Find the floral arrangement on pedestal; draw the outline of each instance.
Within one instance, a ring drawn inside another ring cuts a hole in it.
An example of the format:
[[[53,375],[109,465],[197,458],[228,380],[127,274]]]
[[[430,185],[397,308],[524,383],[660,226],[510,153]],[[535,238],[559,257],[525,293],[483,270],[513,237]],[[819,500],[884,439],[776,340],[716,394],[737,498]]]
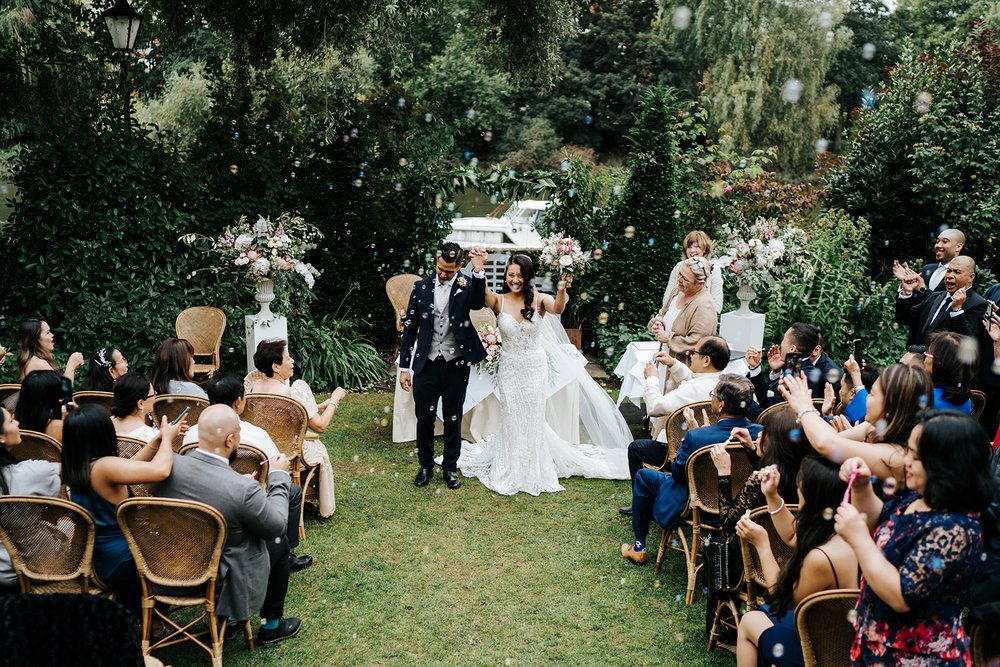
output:
[[[482,342],[487,354],[486,358],[476,365],[483,372],[490,375],[494,375],[498,370],[501,357],[502,338],[498,326],[483,323],[477,328],[477,332]]]
[[[772,285],[783,275],[790,272],[811,276],[812,268],[809,263],[806,248],[809,239],[805,231],[793,225],[779,225],[776,220],[761,217],[752,222],[742,220],[735,224],[723,225],[717,243],[724,253],[713,262],[722,268],[724,277],[732,277],[740,288],[740,300],[744,301],[744,295]]]
[[[573,238],[558,232],[542,240],[543,246],[540,257],[540,264],[548,270],[561,274],[579,274],[583,273],[590,261],[591,253],[583,251],[579,242]]]

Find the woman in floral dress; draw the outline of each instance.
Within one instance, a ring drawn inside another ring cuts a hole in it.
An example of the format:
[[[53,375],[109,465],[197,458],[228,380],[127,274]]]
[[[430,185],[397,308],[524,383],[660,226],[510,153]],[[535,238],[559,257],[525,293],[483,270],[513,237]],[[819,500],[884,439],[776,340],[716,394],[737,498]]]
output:
[[[841,477],[853,481],[851,502],[840,505],[835,518],[836,531],[853,547],[863,575],[856,614],[851,617],[858,633],[850,653],[854,665],[915,666],[972,666],[969,638],[961,625],[961,613],[981,560],[982,543],[979,513],[987,507],[994,492],[989,472],[989,449],[983,429],[970,417],[954,411],[925,411],[910,437],[905,455],[906,489],[884,488],[885,503],[875,495],[870,470],[861,458],[850,458],[842,464]]]

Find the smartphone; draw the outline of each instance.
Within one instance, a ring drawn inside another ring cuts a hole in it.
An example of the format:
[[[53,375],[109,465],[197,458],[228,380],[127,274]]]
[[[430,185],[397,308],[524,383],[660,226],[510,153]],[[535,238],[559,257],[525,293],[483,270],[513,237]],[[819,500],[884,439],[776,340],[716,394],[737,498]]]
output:
[[[993,317],[997,310],[997,304],[990,300],[987,300],[987,307],[984,318],[985,321],[990,322],[992,321]]]
[[[171,423],[171,425],[175,425],[179,424],[190,410],[190,406],[186,406],[181,412]]]
[[[802,354],[795,352],[787,353],[784,361],[783,372],[786,375],[798,375],[802,369]]]
[[[60,403],[66,407],[67,411],[74,409],[73,400],[73,383],[68,377],[62,376],[60,378]]]
[[[862,339],[858,338],[853,339],[853,355],[856,362],[860,365],[862,365]]]

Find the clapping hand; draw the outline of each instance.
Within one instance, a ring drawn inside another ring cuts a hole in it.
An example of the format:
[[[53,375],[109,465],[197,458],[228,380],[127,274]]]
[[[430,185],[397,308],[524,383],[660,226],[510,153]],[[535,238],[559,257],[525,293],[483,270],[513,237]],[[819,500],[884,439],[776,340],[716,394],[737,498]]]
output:
[[[902,283],[907,280],[913,272],[909,267],[907,262],[901,263],[894,259],[892,270],[892,274],[895,279]]]
[[[710,422],[708,414],[706,410],[702,409],[703,424],[699,426],[694,411],[689,407],[684,408],[683,416],[688,429],[691,430],[699,428],[703,426],[709,426]]]
[[[995,343],[1000,342],[1000,318],[994,308],[989,319],[983,319],[983,325],[992,341]]]
[[[783,367],[784,361],[779,345],[773,345],[768,349],[767,356],[769,366],[772,372],[777,372]]]
[[[955,290],[955,291],[952,295],[952,302],[951,309],[955,312],[963,310],[967,297],[967,287],[963,287]]]
[[[842,432],[852,428],[852,424],[846,416],[842,414],[835,415],[829,423],[832,425],[837,432]]]
[[[747,349],[746,356],[746,362],[750,370],[756,369],[760,365],[762,357],[762,351],[758,348],[752,346]]]
[[[824,416],[828,416],[832,414],[833,407],[836,401],[836,397],[833,386],[830,382],[826,382],[824,388],[824,397],[821,411]]]
[[[3,346],[0,346],[0,364],[3,364],[7,358],[8,352]]]
[[[784,375],[778,385],[779,391],[796,414],[808,411],[813,408],[812,397],[812,393],[809,387],[804,373],[800,373],[798,377],[791,375]]]

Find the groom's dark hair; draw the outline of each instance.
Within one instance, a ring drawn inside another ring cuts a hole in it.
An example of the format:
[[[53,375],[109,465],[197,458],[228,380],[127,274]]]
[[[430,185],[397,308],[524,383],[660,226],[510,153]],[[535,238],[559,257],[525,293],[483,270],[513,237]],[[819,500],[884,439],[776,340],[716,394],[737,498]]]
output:
[[[457,243],[451,242],[444,242],[439,249],[439,255],[447,263],[456,265],[461,263],[464,258],[464,251]]]

